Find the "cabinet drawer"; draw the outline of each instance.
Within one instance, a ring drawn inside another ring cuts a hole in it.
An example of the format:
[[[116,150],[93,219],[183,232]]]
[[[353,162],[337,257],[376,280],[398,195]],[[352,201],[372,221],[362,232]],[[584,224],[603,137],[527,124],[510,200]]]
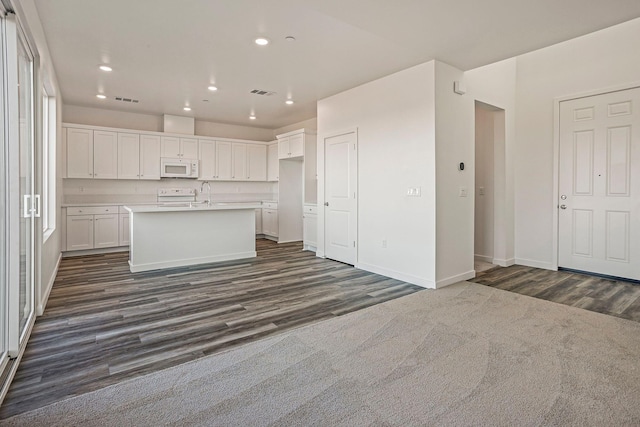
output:
[[[271,202],[263,202],[263,208],[268,209],[277,209],[277,203]]]
[[[317,214],[317,206],[315,205],[304,205],[303,208],[303,212],[306,213],[313,214]]]
[[[85,215],[102,214],[112,214],[118,212],[118,206],[79,206],[75,207],[67,207],[67,216]]]

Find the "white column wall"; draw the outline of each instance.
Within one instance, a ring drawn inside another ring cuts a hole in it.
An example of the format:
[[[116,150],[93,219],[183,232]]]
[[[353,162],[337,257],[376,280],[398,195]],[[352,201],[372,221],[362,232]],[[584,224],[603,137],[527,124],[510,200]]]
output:
[[[359,185],[358,210],[358,267],[427,287],[435,287],[435,125],[434,94],[435,61],[413,67],[324,99],[318,102],[318,144],[321,148],[325,137],[347,129],[358,128],[358,181]],[[421,197],[407,197],[408,187],[421,187]],[[319,233],[324,233],[324,225],[320,220]],[[382,239],[387,240],[387,247],[383,248]],[[323,150],[319,147],[318,154],[323,157]],[[319,202],[323,202],[323,195],[319,193]]]
[[[493,224],[494,210],[494,160],[494,112],[485,107],[477,104],[475,110],[475,205],[474,238],[474,254],[476,258],[486,262],[493,262],[493,254],[494,228]],[[480,195],[480,188],[484,189],[484,193]]]

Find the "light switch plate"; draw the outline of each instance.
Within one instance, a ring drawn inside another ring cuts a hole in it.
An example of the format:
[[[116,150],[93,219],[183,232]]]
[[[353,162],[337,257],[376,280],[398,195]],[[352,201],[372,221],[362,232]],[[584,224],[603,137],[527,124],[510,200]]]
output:
[[[462,187],[459,188],[459,197],[467,197],[467,187],[462,186]]]
[[[411,187],[407,189],[407,196],[414,197],[420,197],[421,195],[421,187]]]

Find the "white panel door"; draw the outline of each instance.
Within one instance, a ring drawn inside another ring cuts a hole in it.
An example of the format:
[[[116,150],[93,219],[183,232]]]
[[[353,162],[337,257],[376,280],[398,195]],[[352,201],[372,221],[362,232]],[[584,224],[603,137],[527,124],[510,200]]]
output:
[[[118,164],[117,147],[117,133],[108,131],[98,131],[94,131],[93,151],[94,159],[93,164],[94,173],[93,175],[94,179],[117,179]]]
[[[180,139],[176,137],[167,137],[163,136],[161,139],[161,157],[176,158],[180,157],[181,154]]]
[[[160,168],[161,146],[160,137],[155,135],[140,135],[140,162],[139,166],[140,172],[140,179],[151,180],[160,180]]]
[[[357,236],[357,140],[355,132],[336,136],[325,139],[325,257],[353,265],[355,265],[357,258],[356,244]]]
[[[119,243],[119,214],[106,214],[104,215],[94,215],[94,247],[99,248],[116,247]]]
[[[278,181],[279,171],[278,146],[277,142],[276,144],[272,144],[268,146],[267,157],[267,171],[268,175],[267,177],[267,181]]]
[[[614,276],[640,280],[640,88],[560,102],[560,116],[559,229],[559,266],[567,268]]]
[[[67,216],[66,232],[67,246],[67,251],[94,249],[94,215],[77,215],[75,216]]]
[[[191,159],[198,159],[198,140],[189,138],[180,138],[181,157]]]
[[[139,134],[118,133],[118,179],[140,179],[140,147]]]
[[[200,140],[199,143],[199,156],[198,158],[200,163],[199,172],[199,179],[204,180],[212,180],[216,178],[216,141]]]

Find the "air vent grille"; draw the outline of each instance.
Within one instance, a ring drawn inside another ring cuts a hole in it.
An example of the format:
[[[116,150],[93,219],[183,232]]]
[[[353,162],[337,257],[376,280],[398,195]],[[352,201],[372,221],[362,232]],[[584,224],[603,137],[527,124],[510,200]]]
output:
[[[276,93],[277,92],[264,90],[255,89],[251,91],[250,92],[250,93],[263,96],[270,96],[276,94]]]
[[[118,101],[130,103],[139,103],[139,100],[125,97],[115,97],[115,100]]]

